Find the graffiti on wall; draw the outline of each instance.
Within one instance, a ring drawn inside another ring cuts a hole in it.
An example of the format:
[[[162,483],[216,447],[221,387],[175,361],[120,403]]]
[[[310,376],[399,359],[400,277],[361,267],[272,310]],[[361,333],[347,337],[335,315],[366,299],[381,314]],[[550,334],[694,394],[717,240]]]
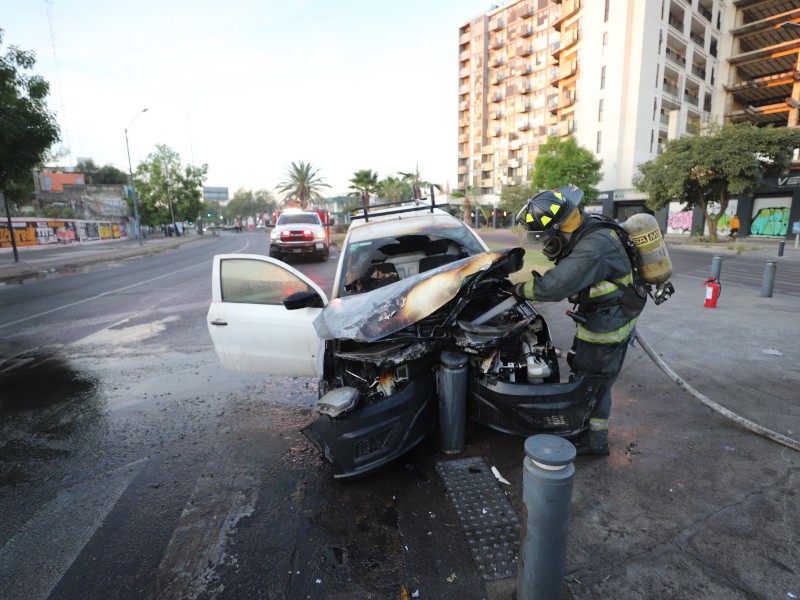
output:
[[[18,247],[29,246],[78,243],[83,242],[116,239],[127,236],[127,227],[125,223],[63,220],[12,219],[12,224],[15,242]],[[12,244],[7,221],[3,220],[0,224],[0,248],[10,248]]]
[[[673,201],[669,203],[666,227],[666,233],[675,234],[687,235],[691,234],[693,214],[691,210],[685,211],[683,203]]]
[[[777,236],[786,236],[788,232],[790,213],[790,207],[763,207],[755,214],[750,229],[751,235]]]

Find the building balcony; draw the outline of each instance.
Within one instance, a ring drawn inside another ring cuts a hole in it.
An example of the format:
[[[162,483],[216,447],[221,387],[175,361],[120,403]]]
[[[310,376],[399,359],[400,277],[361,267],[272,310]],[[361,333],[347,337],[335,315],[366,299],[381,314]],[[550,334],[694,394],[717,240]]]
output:
[[[516,46],[516,55],[518,56],[525,57],[530,56],[533,52],[533,46],[529,44],[524,44]]]
[[[665,81],[662,86],[663,91],[677,98],[679,95],[679,91],[677,85],[675,84],[668,83]]]
[[[695,106],[699,106],[699,97],[696,95],[688,93],[690,92],[685,92],[683,97],[685,101]]]
[[[669,61],[682,67],[686,66],[686,57],[680,54],[668,47],[666,49],[666,57]]]
[[[668,24],[675,29],[680,33],[683,34],[684,26],[684,22],[677,17],[670,13],[668,20]]]

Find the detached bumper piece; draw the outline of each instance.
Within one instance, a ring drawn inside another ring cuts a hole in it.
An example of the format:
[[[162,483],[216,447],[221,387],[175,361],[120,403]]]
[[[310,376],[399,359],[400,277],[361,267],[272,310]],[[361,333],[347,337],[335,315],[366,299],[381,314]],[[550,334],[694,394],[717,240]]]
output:
[[[333,465],[334,477],[338,479],[357,478],[368,474],[382,467],[415,447],[433,430],[437,423],[438,399],[434,377],[432,373],[411,381],[401,390],[391,396],[362,408],[348,412],[345,417],[336,419],[323,414],[313,423],[303,429],[302,433],[323,452],[326,458]]]
[[[504,383],[500,381],[492,383],[485,379],[471,378],[468,411],[471,420],[501,432],[524,437],[536,434],[547,433],[564,437],[571,437],[586,429],[590,412],[595,403],[598,380],[591,377],[578,376],[566,383],[536,384]]]

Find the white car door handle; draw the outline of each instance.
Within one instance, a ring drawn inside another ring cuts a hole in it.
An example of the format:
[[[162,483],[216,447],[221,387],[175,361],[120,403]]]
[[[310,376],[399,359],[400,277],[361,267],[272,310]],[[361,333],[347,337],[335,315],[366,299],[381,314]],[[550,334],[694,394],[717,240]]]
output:
[[[220,326],[224,326],[228,325],[226,321],[220,318],[217,318],[210,322],[211,325]]]

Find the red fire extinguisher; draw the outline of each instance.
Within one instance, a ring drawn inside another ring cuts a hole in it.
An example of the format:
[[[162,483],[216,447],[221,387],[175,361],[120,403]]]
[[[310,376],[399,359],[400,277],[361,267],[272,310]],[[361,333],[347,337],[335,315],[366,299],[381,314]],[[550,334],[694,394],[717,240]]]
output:
[[[721,285],[718,278],[712,276],[705,281],[706,293],[704,305],[705,308],[716,308],[717,302],[721,292]]]

